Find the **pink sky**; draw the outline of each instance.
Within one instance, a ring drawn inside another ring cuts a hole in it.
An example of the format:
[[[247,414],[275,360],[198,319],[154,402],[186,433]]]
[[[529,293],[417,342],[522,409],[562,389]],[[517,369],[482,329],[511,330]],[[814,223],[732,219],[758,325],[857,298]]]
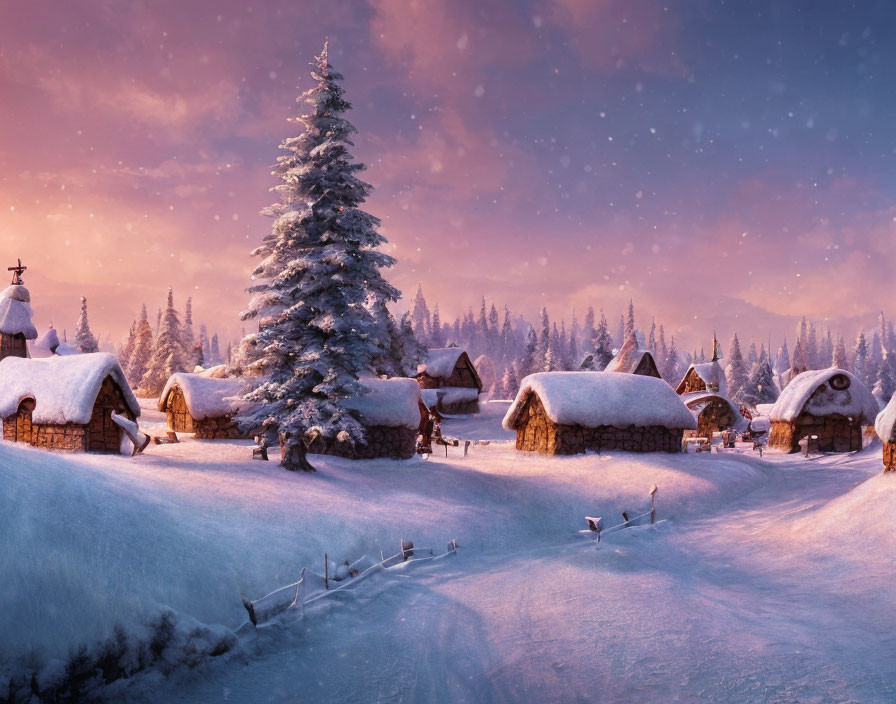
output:
[[[332,63],[344,74],[357,134],[355,155],[369,166],[365,178],[376,187],[367,209],[380,218],[398,264],[389,276],[409,299],[421,281],[431,306],[439,301],[444,320],[487,298],[530,317],[544,304],[556,318],[592,305],[616,318],[631,297],[640,313],[654,315],[689,348],[706,343],[713,330],[779,340],[803,313],[851,334],[894,299],[892,125],[881,131],[875,121],[892,100],[849,79],[853,63],[822,65],[812,81],[804,77],[808,38],[784,26],[787,47],[769,68],[769,49],[732,18],[688,12],[688,4],[613,0],[467,1],[276,2],[253,5],[223,2],[7,3],[0,13],[0,265],[24,259],[39,327],[73,328],[81,295],[87,296],[93,329],[119,338],[144,302],[154,310],[172,285],[179,306],[192,295],[196,320],[227,337],[238,337],[252,250],[270,226],[257,212],[270,201],[270,170],[280,139],[294,133],[295,96],[311,84],[306,65],[329,35]],[[845,19],[825,17],[833,33]],[[879,49],[870,37],[862,56]]]

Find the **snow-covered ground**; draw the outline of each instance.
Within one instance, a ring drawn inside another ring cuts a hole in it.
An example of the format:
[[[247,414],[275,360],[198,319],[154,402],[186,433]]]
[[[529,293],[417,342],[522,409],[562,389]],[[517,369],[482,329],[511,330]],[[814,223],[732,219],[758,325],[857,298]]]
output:
[[[336,561],[397,550],[401,537],[440,548],[452,537],[462,546],[456,557],[369,580],[347,596],[307,609],[304,619],[261,630],[255,638],[242,637],[232,653],[165,675],[143,674],[109,691],[136,701],[820,701],[893,701],[896,696],[894,522],[896,479],[880,475],[880,447],[854,455],[811,459],[767,453],[763,462],[746,449],[735,454],[637,455],[622,453],[553,458],[516,452],[499,423],[508,404],[493,402],[476,415],[445,420],[445,435],[494,442],[423,459],[355,462],[315,455],[316,475],[294,474],[250,458],[250,443],[194,441],[151,447],[142,457],[62,456],[0,443],[0,634],[4,668],[42,662],[109,635],[116,624],[135,630],[164,610],[217,628],[236,629],[245,619],[239,593],[257,597],[295,580],[304,565],[322,571],[324,551]],[[656,483],[659,523],[610,534],[598,545],[580,533],[586,513],[616,524],[621,510],[641,510]],[[147,405],[142,427],[161,429],[162,417]]]

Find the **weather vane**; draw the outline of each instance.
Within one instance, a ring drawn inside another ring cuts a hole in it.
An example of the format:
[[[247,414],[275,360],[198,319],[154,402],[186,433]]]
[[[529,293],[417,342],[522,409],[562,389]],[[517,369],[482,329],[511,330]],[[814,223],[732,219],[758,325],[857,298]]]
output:
[[[24,284],[22,280],[21,275],[27,268],[21,264],[21,259],[17,259],[17,266],[8,267],[8,271],[13,272],[11,284],[14,285],[19,285]]]

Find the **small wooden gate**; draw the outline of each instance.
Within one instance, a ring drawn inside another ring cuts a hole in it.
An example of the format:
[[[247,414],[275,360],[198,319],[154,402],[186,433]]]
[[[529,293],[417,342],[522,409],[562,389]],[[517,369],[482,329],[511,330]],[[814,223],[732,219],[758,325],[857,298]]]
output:
[[[33,438],[33,432],[32,413],[35,407],[35,400],[28,398],[21,401],[18,408],[15,420],[15,442],[22,442],[31,443]]]

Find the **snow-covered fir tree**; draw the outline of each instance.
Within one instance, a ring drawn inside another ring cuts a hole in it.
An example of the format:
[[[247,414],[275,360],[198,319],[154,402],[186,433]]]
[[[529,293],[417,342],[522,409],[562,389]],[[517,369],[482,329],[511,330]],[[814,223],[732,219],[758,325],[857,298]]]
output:
[[[624,333],[624,340],[628,340],[629,336],[636,330],[634,307],[631,299],[628,308]]]
[[[144,394],[152,396],[159,395],[162,391],[167,381],[172,374],[185,371],[186,367],[186,362],[182,345],[182,336],[181,325],[178,314],[174,306],[172,289],[169,288],[166,308],[160,324],[159,333],[154,342],[152,353],[145,371],[140,380],[139,387]]]
[[[210,343],[210,354],[211,358],[210,363],[212,365],[217,365],[221,363],[221,358],[218,335],[216,333],[212,335]]]
[[[90,329],[88,319],[86,298],[82,296],[80,300],[81,304],[80,313],[77,321],[75,337],[75,344],[79,352],[84,353],[91,353],[98,352],[99,348],[96,340]]]
[[[594,348],[594,338],[596,331],[596,318],[594,308],[589,306],[586,313],[579,340],[580,350],[583,353]]]
[[[342,76],[330,66],[326,43],[311,72],[316,85],[299,98],[311,108],[298,119],[305,127],[301,135],[283,140],[275,171],[281,182],[275,189],[280,201],[263,211],[274,219],[273,229],[253,254],[261,259],[253,274],[252,298],[241,318],[258,322],[258,332],[251,335],[251,343],[260,353],[248,372],[258,376],[246,399],[256,404],[239,416],[242,427],[278,432],[283,445],[282,466],[291,469],[313,470],[305,455],[305,443],[310,433],[359,443],[365,439],[364,428],[357,413],[346,408],[340,401],[362,394],[366,390],[358,376],[371,371],[373,358],[382,352],[376,342],[383,337],[366,304],[371,297],[385,301],[396,301],[401,294],[384,279],[380,270],[392,266],[394,259],[379,249],[386,240],[377,230],[380,221],[360,208],[372,188],[357,176],[364,167],[349,153],[355,128],[344,116],[351,106],[343,97]]]
[[[443,332],[438,302],[436,303],[433,310],[431,320],[431,331],[429,343],[433,348],[440,348],[445,346],[446,342]]]
[[[131,324],[128,335],[118,354],[119,364],[127,376],[128,365],[133,353],[136,337],[137,322],[136,318]]]
[[[412,319],[415,332],[419,340],[427,344],[430,336],[432,323],[429,309],[426,302],[422,289],[422,285],[418,284],[418,288],[413,301]]]
[[[864,332],[860,332],[856,344],[853,355],[852,368],[853,374],[864,383],[869,386],[867,373],[868,365],[868,348]]]
[[[872,392],[884,402],[889,402],[896,390],[896,374],[894,374],[893,363],[892,364],[893,357],[889,355],[882,359],[878,367],[876,382]]]
[[[154,339],[151,325],[148,319],[147,310],[144,304],[136,324],[134,346],[125,370],[129,384],[135,388],[139,387],[139,383],[146,371],[152,354]]]
[[[831,367],[847,370],[849,369],[848,354],[843,336],[841,334],[838,338],[837,344],[834,349]]]
[[[738,401],[742,400],[741,396],[748,379],[748,371],[742,354],[738,337],[735,332],[731,345],[728,357],[728,364],[725,369],[726,377],[728,385],[729,394],[731,398]]]
[[[192,310],[192,298],[189,297],[186,302],[184,319],[182,327],[182,336],[181,345],[186,357],[187,370],[191,372],[196,365],[194,360],[195,354],[194,350],[195,338],[193,329]]]
[[[662,367],[660,371],[662,377],[671,383],[680,376],[679,371],[679,357],[674,336],[672,336],[668,347],[666,357],[663,361]]]

